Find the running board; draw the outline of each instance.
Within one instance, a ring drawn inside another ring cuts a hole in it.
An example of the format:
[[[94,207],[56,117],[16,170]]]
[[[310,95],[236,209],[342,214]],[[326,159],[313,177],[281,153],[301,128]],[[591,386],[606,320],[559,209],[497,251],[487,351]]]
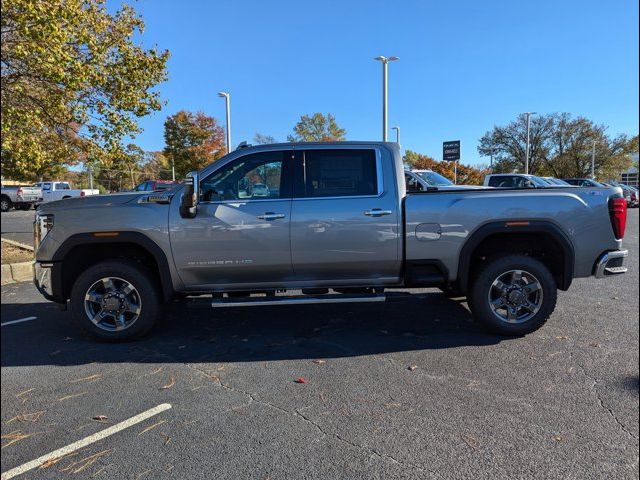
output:
[[[287,305],[298,305],[328,303],[353,303],[376,302],[385,302],[387,297],[383,294],[373,295],[360,295],[332,294],[330,295],[287,296],[277,297],[278,296],[233,298],[216,299],[211,304],[212,308],[235,307],[260,306]]]

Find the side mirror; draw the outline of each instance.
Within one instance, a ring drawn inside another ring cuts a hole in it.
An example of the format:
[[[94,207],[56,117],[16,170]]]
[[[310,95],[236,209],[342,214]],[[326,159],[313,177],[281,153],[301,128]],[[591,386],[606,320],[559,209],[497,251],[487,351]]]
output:
[[[197,172],[190,172],[185,179],[185,187],[182,196],[180,206],[180,215],[184,218],[194,218],[197,213],[197,207],[199,192],[198,193],[199,185],[199,177]]]

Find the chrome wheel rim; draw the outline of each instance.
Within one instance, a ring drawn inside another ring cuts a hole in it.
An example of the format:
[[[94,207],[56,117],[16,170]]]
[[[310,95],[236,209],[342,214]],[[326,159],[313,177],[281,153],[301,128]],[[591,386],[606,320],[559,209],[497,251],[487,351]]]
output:
[[[543,291],[540,281],[532,274],[524,270],[509,270],[496,278],[492,284],[488,294],[488,301],[494,315],[503,322],[511,324],[517,324],[526,322],[535,316],[542,306],[543,298]]]
[[[118,277],[104,277],[92,284],[86,292],[84,302],[86,315],[93,324],[103,330],[111,332],[121,331],[131,327],[137,320],[141,312],[141,298],[137,290],[130,282]]]

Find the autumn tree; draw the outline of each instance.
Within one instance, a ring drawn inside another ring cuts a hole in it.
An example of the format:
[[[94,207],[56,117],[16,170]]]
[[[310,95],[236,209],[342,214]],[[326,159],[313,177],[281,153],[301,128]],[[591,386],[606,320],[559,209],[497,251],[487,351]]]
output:
[[[637,150],[638,139],[622,135],[611,137],[606,134],[607,127],[580,116],[574,117],[567,113],[535,116],[531,118],[531,140],[529,172],[533,174],[554,176],[561,178],[590,176],[593,151],[595,144],[595,170],[598,177],[603,179],[616,178],[631,165],[629,154]],[[517,120],[503,127],[497,126],[481,138],[478,151],[481,155],[488,156],[493,155],[495,173],[518,171],[523,173],[526,145],[526,119],[522,114]]]
[[[215,118],[206,115],[202,112],[195,113],[183,110],[167,118],[164,125],[164,131],[165,147],[163,152],[171,164],[175,166],[176,176],[183,177],[191,170],[199,170],[218,159],[226,153],[226,148],[224,132]]]
[[[144,30],[144,23],[132,8],[126,5],[113,12],[108,10],[103,0],[4,0],[2,4],[1,37],[1,125],[3,174],[21,179],[34,179],[50,170],[91,157],[109,156],[125,138],[139,132],[137,119],[161,108],[159,93],[153,88],[166,77],[167,52],[144,48],[134,40]]]
[[[341,141],[345,139],[346,131],[338,125],[333,115],[329,113],[326,116],[319,112],[312,115],[302,115],[300,119],[293,129],[293,134],[287,137],[289,142],[318,142]]]
[[[431,170],[444,176],[452,181],[456,175],[454,162],[448,161],[438,161],[430,156],[407,150],[403,160],[407,164],[413,169],[420,169]],[[458,164],[457,173],[457,183],[469,185],[482,185],[484,180],[484,176],[489,173],[487,168],[478,168],[468,165]]]

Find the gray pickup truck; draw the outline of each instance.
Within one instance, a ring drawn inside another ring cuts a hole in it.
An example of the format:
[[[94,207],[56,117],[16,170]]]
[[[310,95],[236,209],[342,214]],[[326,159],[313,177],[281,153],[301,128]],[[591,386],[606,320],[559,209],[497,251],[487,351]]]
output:
[[[436,287],[466,297],[474,317],[502,335],[523,335],[540,327],[554,311],[558,289],[568,290],[573,278],[593,276],[600,278],[624,273],[627,251],[622,249],[627,206],[618,188],[576,188],[539,190],[487,189],[407,193],[401,155],[397,144],[368,142],[266,144],[236,150],[197,173],[190,174],[185,183],[165,192],[127,193],[71,199],[39,206],[34,224],[36,249],[35,285],[46,298],[69,306],[72,319],[98,338],[133,339],[149,331],[161,311],[162,303],[177,297],[196,297],[214,308],[341,302],[385,302],[385,290],[412,287]]]
[[[5,212],[9,211],[12,208],[27,210],[33,207],[40,198],[42,194],[40,188],[35,186],[5,185],[1,185],[0,207],[0,211]]]

